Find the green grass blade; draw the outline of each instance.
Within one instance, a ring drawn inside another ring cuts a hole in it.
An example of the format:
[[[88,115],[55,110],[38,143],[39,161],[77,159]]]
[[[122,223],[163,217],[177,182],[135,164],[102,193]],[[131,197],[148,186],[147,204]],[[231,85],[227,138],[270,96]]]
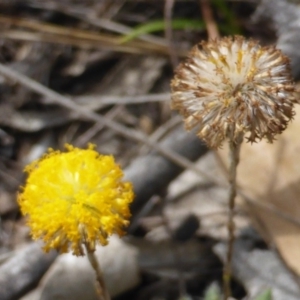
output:
[[[225,1],[226,0],[212,0],[212,3],[217,10],[222,14],[226,22],[226,26],[225,24],[227,34],[241,34],[241,30],[237,23],[236,18],[236,17],[232,11],[227,5]]]
[[[205,292],[204,299],[205,300],[221,300],[221,293],[219,288],[216,284],[212,283],[214,284],[211,284]]]
[[[272,300],[272,293],[271,289],[269,289],[265,291],[256,298],[254,299],[257,300]]]
[[[151,33],[164,31],[165,25],[165,24],[164,20],[157,20],[152,22],[151,22],[141,25],[138,26],[134,29],[128,34],[124,36],[120,39],[120,43],[124,43],[132,40],[142,35]],[[186,29],[197,30],[201,30],[205,29],[205,25],[203,21],[186,19],[174,19],[171,21],[171,25],[172,29],[177,30]]]

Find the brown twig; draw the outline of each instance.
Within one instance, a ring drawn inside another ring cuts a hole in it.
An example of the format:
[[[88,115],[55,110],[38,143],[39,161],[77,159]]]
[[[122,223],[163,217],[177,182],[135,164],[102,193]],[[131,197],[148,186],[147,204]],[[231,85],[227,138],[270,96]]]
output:
[[[212,40],[219,38],[219,32],[218,27],[214,19],[212,10],[210,4],[208,0],[200,0],[200,4],[203,17],[204,21],[206,25],[207,32],[209,39],[213,39]]]
[[[94,31],[77,29],[56,25],[49,23],[37,21],[33,21],[28,19],[8,17],[0,15],[0,24],[10,25],[16,27],[20,27],[23,29],[2,29],[0,37],[10,39],[32,41],[41,41],[53,43],[66,44],[80,47],[113,49],[114,51],[118,51],[132,53],[139,53],[143,54],[146,52],[154,52],[162,54],[168,54],[169,51],[166,45],[156,44],[148,41],[134,40],[124,43],[120,43],[120,37],[114,35],[101,33]],[[181,50],[179,53],[183,54]]]
[[[93,109],[99,109],[106,105],[121,104],[136,104],[154,102],[160,102],[169,101],[170,99],[170,93],[160,93],[158,94],[137,95],[135,96],[114,96],[116,95],[111,96],[109,95],[105,96],[93,95],[79,96],[73,97],[73,99],[76,103],[81,104],[81,103],[87,106],[93,106]]]
[[[163,138],[166,134],[176,127],[183,121],[181,119],[178,115],[170,119],[159,127],[153,132],[149,138],[150,139],[154,142],[156,141],[157,142]],[[140,153],[146,152],[144,151],[148,150],[148,147],[145,146],[140,148]]]
[[[56,92],[50,89],[36,81],[9,68],[2,64],[0,64],[0,74],[16,82],[25,86],[31,90],[43,96],[52,101],[52,103],[57,104],[70,110],[84,117],[89,120],[100,123],[108,127],[127,138],[144,144],[148,146],[167,158],[171,161],[185,169],[189,169],[192,170],[201,176],[207,176],[204,172],[200,170],[191,162],[184,157],[171,150],[165,148],[155,142],[152,141],[141,132],[133,129],[127,128],[111,119],[105,117],[75,103],[71,99]],[[216,181],[213,177],[209,178],[215,182]]]
[[[82,147],[87,144],[90,140],[104,128],[104,124],[97,122],[91,127],[82,134],[74,141],[74,145],[79,146],[77,147]],[[119,114],[123,107],[124,106],[119,105],[114,107],[106,114],[106,116],[107,118],[112,119],[117,115]]]
[[[118,33],[123,35],[130,33],[133,29],[129,27],[117,22],[107,18],[100,18],[94,14],[94,10],[90,8],[85,7],[84,10],[80,5],[76,6],[74,3],[71,5],[66,5],[62,3],[57,3],[57,1],[47,2],[36,1],[25,4],[31,7],[38,8],[40,9],[56,11],[74,17],[94,26],[108,30],[112,32]],[[154,44],[166,47],[168,45],[164,39],[154,35],[148,34],[144,34],[140,36],[139,35],[138,39]]]
[[[120,52],[137,54],[154,53],[161,54],[165,55],[168,54],[168,49],[164,47],[158,47],[149,43],[142,42],[138,41],[130,41],[130,42],[121,44],[117,39],[114,41],[104,41],[106,42],[90,39],[84,39],[79,37],[71,36],[66,36],[54,34],[50,34],[41,32],[35,32],[20,30],[3,30],[1,33],[1,37],[6,39],[23,41],[38,42],[43,42],[56,44],[69,45],[85,49],[102,49]],[[181,51],[181,55],[185,53]]]
[[[166,39],[168,42],[170,56],[173,67],[175,69],[178,64],[178,55],[175,49],[176,49],[173,42],[173,38],[172,21],[172,13],[174,4],[174,0],[165,0],[164,16],[165,28],[165,35]]]

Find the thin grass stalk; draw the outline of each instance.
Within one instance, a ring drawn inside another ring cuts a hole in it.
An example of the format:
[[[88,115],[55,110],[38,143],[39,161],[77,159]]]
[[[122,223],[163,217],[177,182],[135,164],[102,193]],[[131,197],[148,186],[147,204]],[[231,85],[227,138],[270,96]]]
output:
[[[243,138],[242,134],[239,139],[236,141],[229,140],[229,187],[228,206],[229,210],[228,215],[228,221],[227,225],[228,233],[228,246],[226,258],[224,265],[223,275],[224,295],[224,299],[227,300],[232,296],[231,286],[232,272],[232,266],[231,268],[233,254],[234,250],[235,234],[235,225],[234,221],[235,209],[235,200],[237,193],[237,167],[239,163],[239,159],[240,149]]]

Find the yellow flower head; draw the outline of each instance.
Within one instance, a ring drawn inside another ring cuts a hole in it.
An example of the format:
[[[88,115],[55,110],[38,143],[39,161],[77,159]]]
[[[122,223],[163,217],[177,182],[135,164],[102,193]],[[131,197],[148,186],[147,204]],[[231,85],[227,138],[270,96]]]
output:
[[[129,205],[133,199],[133,192],[131,183],[122,181],[123,173],[119,166],[115,164],[113,157],[101,155],[94,150],[94,146],[90,145],[88,149],[80,149],[66,144],[67,152],[55,151],[51,149],[42,158],[31,163],[24,169],[29,175],[24,189],[18,196],[18,200],[22,213],[29,216],[28,222],[34,239],[42,238],[45,243],[44,250],[48,251],[53,248],[66,253],[70,248],[75,255],[83,255],[82,243],[86,245],[89,251],[94,251],[96,242],[106,246],[108,237],[115,233],[123,235],[123,228],[128,225],[130,216]]]

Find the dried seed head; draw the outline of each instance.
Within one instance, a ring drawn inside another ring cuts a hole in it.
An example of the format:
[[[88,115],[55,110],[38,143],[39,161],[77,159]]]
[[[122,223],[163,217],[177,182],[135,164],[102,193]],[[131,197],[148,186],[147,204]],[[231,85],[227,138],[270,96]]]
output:
[[[294,115],[293,107],[296,102],[294,94],[294,86],[292,80],[288,58],[279,50],[274,47],[261,47],[255,40],[247,40],[240,36],[236,36],[208,42],[203,42],[193,48],[189,54],[187,60],[178,67],[174,78],[171,83],[172,97],[172,107],[180,112],[185,119],[185,124],[187,129],[197,128],[199,137],[203,139],[210,147],[215,148],[220,147],[224,139],[228,138],[236,142],[241,134],[246,133],[248,141],[253,142],[265,138],[270,142],[274,141],[274,136],[282,132]]]

